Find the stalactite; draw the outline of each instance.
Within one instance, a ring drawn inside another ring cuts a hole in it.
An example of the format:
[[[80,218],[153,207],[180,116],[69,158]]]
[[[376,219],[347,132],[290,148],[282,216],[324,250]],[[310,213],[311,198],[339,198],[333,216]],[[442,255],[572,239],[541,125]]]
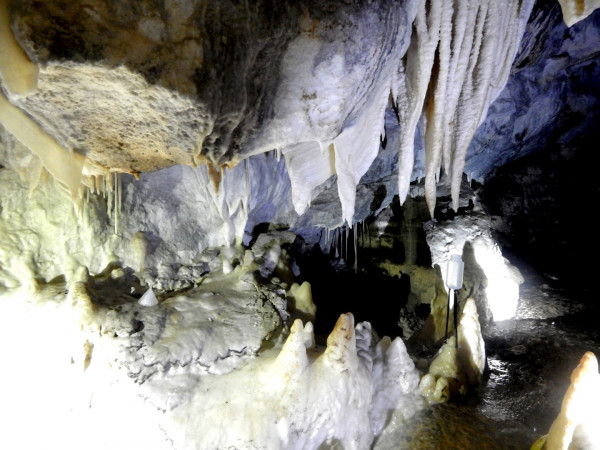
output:
[[[337,181],[338,193],[342,206],[342,218],[352,228],[356,198],[356,188],[361,178],[367,171],[379,152],[381,137],[384,133],[385,119],[385,110],[389,101],[391,80],[386,80],[386,84],[382,84],[372,93],[365,106],[365,110],[352,126],[345,129],[334,140],[335,158],[335,171],[338,177]]]
[[[113,187],[114,202],[113,200],[114,206],[114,215],[113,213],[114,219],[114,234],[118,236],[118,190],[117,175],[115,172],[113,175],[113,181],[114,189]]]
[[[115,172],[113,176],[114,176],[113,184],[114,204],[113,206],[114,210],[113,217],[114,215],[114,231],[115,235],[118,235],[119,224],[119,220],[121,212],[121,205],[122,199],[121,201],[122,192],[121,194],[122,187],[121,182],[121,178],[120,174]]]
[[[108,177],[104,177],[104,186],[103,195],[107,203],[107,212],[109,219],[113,220],[113,204],[114,196],[110,194],[112,194],[112,179],[109,175]],[[111,181],[109,184],[109,179]]]
[[[348,238],[349,240],[348,231],[349,230],[348,226],[344,226],[342,230],[344,237],[344,253],[343,257],[344,261],[348,261]]]
[[[450,47],[450,56],[447,83],[450,87],[457,86],[461,86],[464,82],[468,66],[469,56],[473,42],[475,24],[477,23],[476,19],[479,9],[466,2],[458,2]],[[445,110],[445,114],[450,117],[442,122],[443,131],[442,135],[443,139],[442,147],[444,168],[445,173],[450,173],[452,156],[451,152],[454,126],[454,111],[456,110],[461,91],[458,89],[448,89],[443,106]]]
[[[357,237],[358,233],[358,227],[355,227],[353,231],[354,251],[354,270],[356,274],[358,271],[358,247],[357,243],[358,243]]]
[[[360,87],[360,95],[354,106],[359,113],[353,111],[332,135],[276,148],[265,157],[279,161],[283,154],[292,185],[292,201],[297,214],[303,214],[311,203],[314,189],[336,173],[343,218],[348,228],[338,231],[336,237],[344,233],[346,241],[353,224],[357,185],[379,152],[381,137],[385,135],[385,111],[389,104],[390,90],[400,123],[398,188],[401,205],[406,201],[413,171],[415,130],[422,119],[425,127],[425,193],[430,214],[434,213],[437,184],[442,173],[449,178],[454,209],[458,208],[461,181],[467,149],[488,108],[505,84],[534,0],[512,0],[502,3],[491,0],[423,0],[411,11],[416,12],[410,45],[400,60],[380,58],[370,69],[369,88]],[[37,67],[19,46],[11,32],[6,1],[0,0],[0,33],[7,45],[0,48],[0,75],[6,95],[0,94],[0,122],[39,157],[45,168],[75,196],[79,196],[82,178],[87,176],[85,158],[73,150],[61,147],[39,124],[17,107],[18,99],[36,90]],[[244,194],[239,198],[218,194],[225,175],[225,167],[213,161],[207,163],[208,176],[217,194],[216,205],[230,233],[235,233],[239,220],[231,217],[240,212],[248,214],[247,194],[250,190],[248,163],[244,161]],[[108,178],[93,175],[91,182],[92,192],[100,192],[111,206],[110,217],[114,218],[116,234],[121,210],[121,181],[117,175]],[[348,259],[347,243],[338,249]],[[355,242],[359,231],[354,231]]]
[[[251,184],[249,172],[249,164],[248,160],[242,160],[243,168],[244,191],[246,195],[242,195],[241,202],[242,208],[245,215],[248,216],[249,212],[249,199],[250,195],[249,194],[251,190]]]
[[[458,125],[462,125],[455,134],[454,147],[452,156],[451,189],[454,209],[458,209],[458,203],[461,183],[467,149],[476,130],[485,117],[490,104],[497,96],[506,83],[510,72],[511,64],[517,51],[526,22],[534,2],[530,0],[521,3],[515,2],[500,5],[496,2],[489,2],[489,6],[478,20],[475,49],[479,51],[471,56],[465,86],[461,92],[461,96],[456,113],[456,117],[467,117]]]
[[[65,149],[61,146],[35,122],[21,110],[15,106],[0,92],[0,123],[19,141],[40,158],[45,169],[70,193],[73,200],[80,198],[82,193],[80,182],[85,161],[85,157],[74,151]]]
[[[398,180],[400,201],[404,203],[409,187],[414,158],[413,145],[416,125],[422,112],[425,118],[425,195],[431,217],[434,213],[437,187],[442,167],[449,178],[454,210],[458,208],[460,188],[467,149],[478,126],[484,118],[489,106],[505,85],[528,18],[533,5],[533,0],[511,1],[500,4],[491,0],[469,1],[456,0],[452,2],[421,2],[414,24],[414,31],[409,49],[399,64],[396,101],[401,131]]]
[[[310,204],[312,199],[313,190],[318,186],[324,182],[335,173],[333,150],[330,146],[324,146],[314,141],[309,141],[290,146],[283,150],[283,154],[290,179],[292,190],[292,200],[295,211],[299,214],[304,213]],[[327,148],[324,152],[323,147]]]
[[[441,9],[432,5],[430,1],[422,1],[413,25],[414,29],[412,39],[406,54],[400,63],[395,97],[398,111],[400,125],[400,138],[398,180],[400,204],[403,204],[407,196],[413,170],[414,154],[414,140],[416,127],[422,112],[435,53],[439,39],[439,35],[441,16]]]
[[[93,176],[94,180],[94,192],[95,194],[99,194],[101,191],[101,183],[102,181],[100,177],[98,176]]]
[[[30,60],[15,38],[11,29],[9,13],[9,0],[0,0],[0,41],[2,44],[0,47],[0,77],[3,81],[6,88],[11,94],[26,96],[36,90],[37,86],[39,69],[37,65]]]
[[[331,239],[330,235],[331,231],[329,227],[325,227],[324,230],[325,239],[324,243],[324,247],[328,252],[330,249],[331,243]]]
[[[437,193],[437,184],[440,174],[440,166],[442,159],[443,121],[448,119],[444,115],[444,101],[448,87],[448,68],[450,60],[450,41],[452,33],[453,5],[449,2],[441,2],[441,6],[436,6],[442,8],[440,26],[440,39],[436,53],[436,58],[429,91],[427,102],[427,123],[425,137],[425,197],[431,216],[433,217]]]

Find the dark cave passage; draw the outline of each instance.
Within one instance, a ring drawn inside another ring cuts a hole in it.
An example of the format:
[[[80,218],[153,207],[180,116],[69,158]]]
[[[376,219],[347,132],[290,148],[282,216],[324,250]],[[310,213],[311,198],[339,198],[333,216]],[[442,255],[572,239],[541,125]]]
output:
[[[384,271],[373,266],[368,269],[360,269],[355,273],[353,269],[344,268],[338,271],[329,265],[315,265],[309,270],[305,271],[304,278],[312,284],[313,300],[317,306],[317,316],[314,324],[316,337],[323,339],[331,332],[336,321],[341,314],[350,312],[354,315],[355,323],[368,321],[379,336],[389,336],[393,339],[398,336],[402,336],[402,330],[398,323],[401,309],[406,305],[410,288],[410,282],[407,275],[400,277],[387,275]]]
[[[329,252],[324,253],[318,244],[312,247],[298,246],[291,251],[300,269],[299,282],[308,281],[312,288],[313,300],[317,307],[316,319],[314,324],[316,339],[324,342],[341,314],[351,311],[357,323],[368,320],[379,337],[405,337],[405,332],[399,323],[402,309],[406,307],[411,291],[411,277],[402,271],[403,265],[431,267],[431,258],[422,225],[427,212],[424,200],[408,199],[404,207],[400,207],[397,195],[390,206],[379,216],[370,218],[349,228],[340,229],[334,236]],[[422,304],[417,307],[417,313],[423,321],[429,314],[429,305]],[[400,268],[399,274],[390,274],[382,264]]]

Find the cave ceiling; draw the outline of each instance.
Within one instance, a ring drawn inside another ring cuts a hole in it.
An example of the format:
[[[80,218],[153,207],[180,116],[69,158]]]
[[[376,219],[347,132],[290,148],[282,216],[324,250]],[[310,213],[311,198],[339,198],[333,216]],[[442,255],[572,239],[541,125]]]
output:
[[[0,123],[41,158],[46,169],[73,191],[82,178],[117,172],[139,175],[177,165],[208,166],[212,181],[218,184],[224,170],[252,156],[275,150],[286,158],[295,211],[301,215],[310,204],[316,189],[336,174],[343,219],[352,224],[358,185],[392,142],[393,166],[398,178],[395,190],[405,200],[410,183],[425,178],[425,193],[431,213],[435,203],[437,183],[445,179],[451,187],[456,209],[463,173],[482,182],[493,168],[550,145],[579,145],[597,132],[599,92],[600,16],[592,12],[595,3],[542,1],[498,2],[354,1],[149,1],[115,0],[6,1],[2,2],[2,38],[7,44],[0,54],[3,97],[0,103]],[[44,151],[29,137],[39,131],[45,140]],[[25,137],[17,131],[19,121],[30,123]]]

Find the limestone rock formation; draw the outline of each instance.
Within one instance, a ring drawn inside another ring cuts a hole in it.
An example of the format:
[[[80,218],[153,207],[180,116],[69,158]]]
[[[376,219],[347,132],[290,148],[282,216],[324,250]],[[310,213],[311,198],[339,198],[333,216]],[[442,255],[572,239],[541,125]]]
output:
[[[370,324],[343,313],[323,346],[316,345],[312,321],[317,313],[309,284],[294,284],[298,271],[286,249],[299,241],[324,251],[340,249],[350,229],[384,211],[375,224],[381,237],[390,223],[392,200],[408,208],[411,196],[422,198],[429,217],[424,230],[433,270],[410,272],[429,286],[415,287],[413,307],[425,296],[433,314],[416,338],[440,344],[446,293],[443,282],[448,254],[460,252],[466,263],[459,334],[446,343],[421,381],[421,389],[432,401],[441,401],[479,381],[486,363],[480,325],[513,317],[522,276],[502,255],[491,233],[495,225],[470,190],[471,181],[484,182],[495,168],[537,152],[546,152],[550,161],[597,142],[600,105],[600,15],[597,1],[539,0],[369,0],[300,1],[171,0],[0,0],[0,289],[5,310],[0,316],[4,342],[14,338],[19,345],[2,352],[2,396],[16,421],[39,426],[25,437],[33,448],[60,441],[65,448],[108,447],[216,448],[227,447],[318,448],[322,446],[367,449],[389,425],[397,431],[425,404],[419,392],[419,373],[401,338],[378,337]],[[569,421],[567,433],[579,438],[591,427],[566,413],[553,429]],[[415,226],[407,230],[407,260],[416,265]],[[18,429],[0,433],[2,448],[24,439]],[[126,423],[125,438],[111,433]],[[548,442],[563,439],[552,429]],[[58,427],[44,419],[58,417]]]
[[[570,449],[594,449],[600,446],[598,427],[598,418],[597,405],[600,398],[600,375],[598,371],[598,362],[593,352],[586,352],[582,357],[578,365],[571,374],[571,383],[564,397],[559,415],[552,424],[548,433],[535,444],[533,448],[541,448],[549,450]]]

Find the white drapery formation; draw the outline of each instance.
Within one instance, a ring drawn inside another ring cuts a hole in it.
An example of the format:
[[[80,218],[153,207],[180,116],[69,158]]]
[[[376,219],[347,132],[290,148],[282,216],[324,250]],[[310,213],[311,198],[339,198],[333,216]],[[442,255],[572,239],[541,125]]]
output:
[[[467,149],[476,130],[485,117],[490,105],[504,87],[534,2],[514,0],[500,3],[489,0],[459,0],[442,2],[430,0],[421,2],[414,23],[410,47],[400,64],[396,96],[402,135],[399,152],[400,164],[398,181],[401,204],[406,199],[414,160],[414,135],[418,121],[422,116],[425,126],[425,194],[430,213],[433,217],[436,198],[436,186],[443,170],[450,182],[454,210],[458,208],[460,187]]]
[[[442,176],[450,183],[454,210],[458,208],[460,186],[467,150],[477,128],[484,119],[490,105],[505,86],[534,2],[530,0],[512,0],[500,3],[492,0],[459,0],[447,1],[424,0],[405,6],[408,15],[415,14],[408,49],[392,46],[400,60],[391,58],[380,64],[369,92],[360,96],[362,113],[344,127],[334,140],[290,146],[284,153],[291,179],[295,210],[301,214],[307,209],[318,185],[333,174],[337,174],[338,192],[342,207],[342,220],[352,226],[355,208],[356,186],[375,159],[380,145],[379,138],[385,135],[384,115],[390,96],[397,109],[400,131],[398,190],[401,203],[406,199],[410,184],[414,180],[415,134],[419,121],[423,121],[425,133],[425,194],[432,218],[436,200],[436,187]],[[340,99],[330,99],[331,104]]]

